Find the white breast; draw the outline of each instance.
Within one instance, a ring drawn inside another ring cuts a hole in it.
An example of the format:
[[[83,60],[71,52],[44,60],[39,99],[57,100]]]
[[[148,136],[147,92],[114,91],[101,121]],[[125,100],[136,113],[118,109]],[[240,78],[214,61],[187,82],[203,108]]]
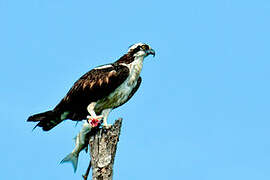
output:
[[[128,78],[112,93],[106,98],[98,101],[95,109],[100,110],[109,108],[113,108],[122,104],[126,101],[129,95],[133,89],[137,84],[137,81],[140,75],[141,69],[142,71],[143,61],[143,57],[136,57],[134,61],[131,63],[127,65],[125,64],[120,64],[128,67],[130,71]]]

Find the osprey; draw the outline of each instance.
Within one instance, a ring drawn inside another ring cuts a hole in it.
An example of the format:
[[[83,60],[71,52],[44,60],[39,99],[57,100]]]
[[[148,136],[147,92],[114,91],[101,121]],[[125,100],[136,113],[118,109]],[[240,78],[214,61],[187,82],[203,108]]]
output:
[[[113,63],[99,66],[91,70],[78,79],[60,102],[56,106],[53,110],[48,111],[30,116],[27,121],[38,122],[38,124],[34,127],[40,127],[45,131],[49,131],[64,120],[68,119],[78,121],[85,119],[88,117],[89,123],[96,122],[102,120],[106,128],[111,127],[107,122],[108,116],[112,109],[119,107],[128,101],[138,89],[141,83],[142,79],[140,75],[143,65],[144,58],[151,54],[151,55],[155,56],[155,52],[149,45],[142,43],[138,43],[131,46],[126,54],[125,54],[118,60]]]

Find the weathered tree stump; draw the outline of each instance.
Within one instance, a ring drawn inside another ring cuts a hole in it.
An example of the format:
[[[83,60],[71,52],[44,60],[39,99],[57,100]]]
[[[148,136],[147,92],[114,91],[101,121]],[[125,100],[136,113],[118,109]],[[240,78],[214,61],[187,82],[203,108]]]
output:
[[[92,180],[112,180],[113,174],[113,167],[117,146],[119,139],[122,122],[121,118],[117,120],[115,122],[110,129],[100,128],[95,135],[91,136],[89,140],[91,159],[91,161],[89,165],[89,169],[90,171],[90,166],[92,166]]]

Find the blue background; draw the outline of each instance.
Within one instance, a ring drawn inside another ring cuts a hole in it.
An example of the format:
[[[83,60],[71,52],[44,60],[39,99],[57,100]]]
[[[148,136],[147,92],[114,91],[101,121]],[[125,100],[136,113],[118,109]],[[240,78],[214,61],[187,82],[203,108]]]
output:
[[[115,163],[114,179],[119,180],[155,179],[220,180],[256,179],[265,180],[270,179],[270,116],[269,75],[270,55],[269,51],[270,43],[270,4],[269,0],[204,0],[191,0],[187,1],[169,0],[165,1],[143,0],[132,1],[118,0],[113,1],[29,0],[25,1],[0,0],[0,78],[1,148],[0,179],[30,180],[67,179],[80,179],[87,167],[89,160],[89,155],[82,152],[79,161],[78,170],[75,175],[70,164],[59,165],[59,163],[74,147],[73,138],[81,128],[81,123],[75,127],[75,122],[66,121],[49,132],[42,132],[39,128],[32,132],[33,123],[25,123],[29,115],[51,109],[58,103],[77,79],[93,67],[115,61],[127,51],[129,45],[138,42],[148,42],[156,51],[156,58],[147,57],[142,74],[143,82],[138,92],[128,103],[112,112],[109,118],[111,123],[120,116],[124,118],[122,130]]]

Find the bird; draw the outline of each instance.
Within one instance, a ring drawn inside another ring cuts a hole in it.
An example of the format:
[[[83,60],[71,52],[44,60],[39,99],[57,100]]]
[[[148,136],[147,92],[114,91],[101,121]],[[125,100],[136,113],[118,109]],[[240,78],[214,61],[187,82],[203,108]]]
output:
[[[139,42],[129,46],[127,53],[122,56],[117,60],[115,62],[95,67],[86,73],[77,80],[58,104],[51,110],[30,116],[27,120],[29,122],[35,122],[37,123],[34,128],[39,127],[44,131],[48,131],[50,130],[65,120],[81,121],[86,119],[90,125],[99,124],[95,122],[103,122],[103,127],[110,128],[112,124],[108,124],[107,121],[109,114],[112,110],[126,103],[136,92],[141,85],[142,79],[140,75],[143,65],[144,59],[150,55],[155,56],[155,51],[148,44]]]

